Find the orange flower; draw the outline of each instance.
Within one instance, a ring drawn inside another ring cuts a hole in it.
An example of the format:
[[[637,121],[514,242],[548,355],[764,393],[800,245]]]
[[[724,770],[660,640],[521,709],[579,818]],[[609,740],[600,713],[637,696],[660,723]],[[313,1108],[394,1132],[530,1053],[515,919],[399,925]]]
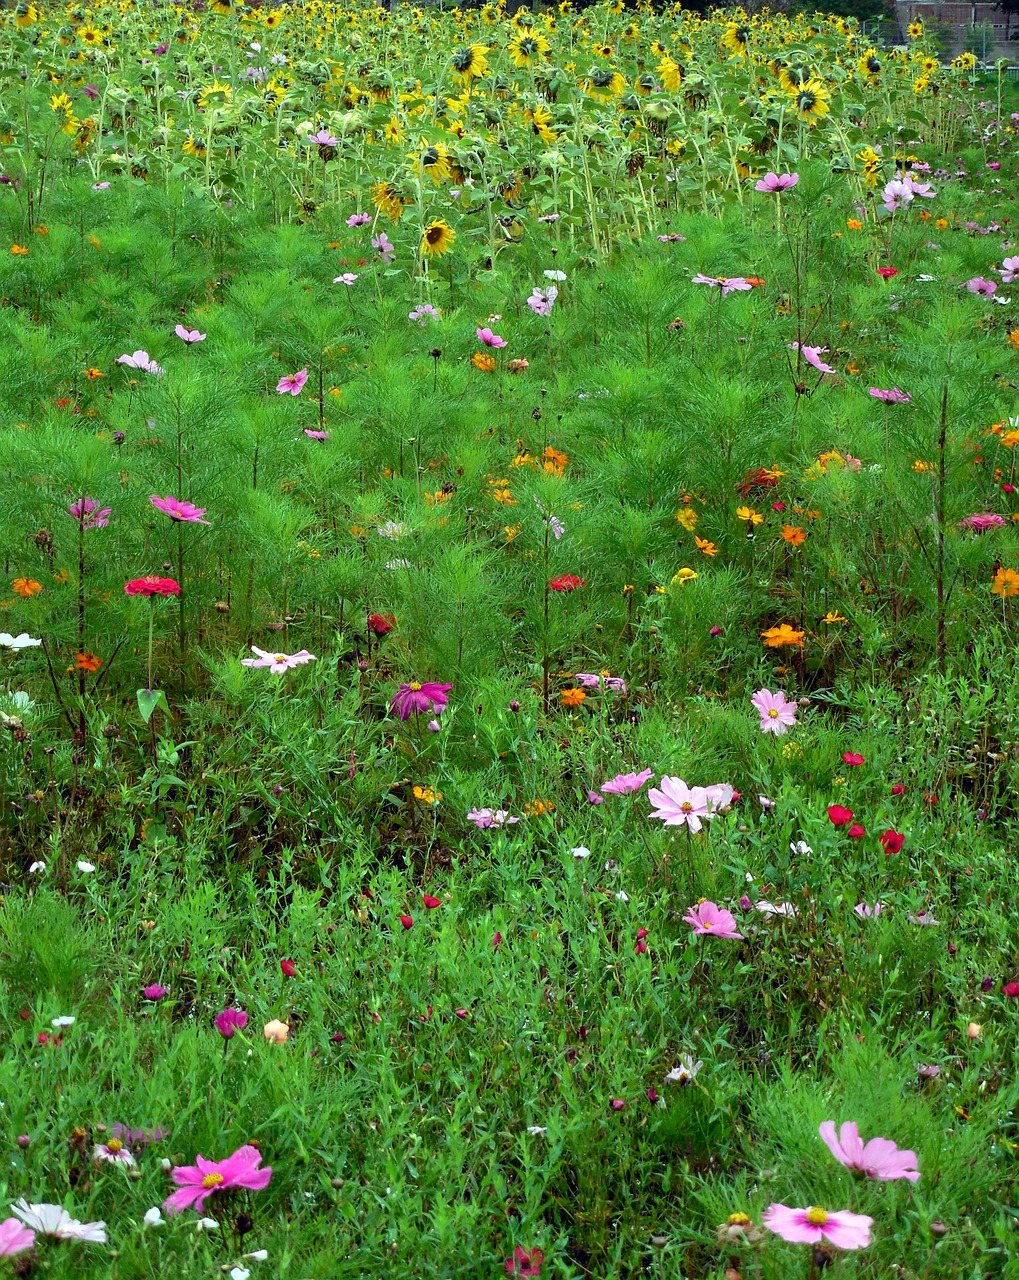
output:
[[[1008,335],[1008,340],[1013,349],[1019,350],[1019,329],[1010,331]]]
[[[788,624],[783,623],[762,632],[761,636],[767,647],[777,648],[784,647],[803,647],[803,641],[804,631],[797,631]]]
[[[76,654],[76,669],[92,673],[98,670],[102,664],[102,660],[89,651]]]
[[[20,577],[13,580],[12,587],[15,593],[25,599],[29,598],[42,590],[42,585],[36,580],[24,577]]]
[[[847,221],[847,228],[851,230],[861,230],[863,225],[861,221],[850,217]]]
[[[781,530],[781,536],[790,545],[796,547],[800,546],[806,539],[807,535],[804,529],[800,527],[794,527],[790,525],[785,525]]]
[[[992,582],[991,589],[992,593],[1003,598],[1019,595],[1019,574],[1015,570],[999,567]]]
[[[524,811],[527,816],[542,816],[555,810],[553,802],[537,799],[533,801],[525,803],[524,807]]]
[[[710,557],[718,554],[718,549],[712,541],[695,536],[695,542],[698,549],[704,554]]]
[[[581,705],[586,698],[586,692],[581,688],[570,688],[560,692],[560,699],[563,705],[569,707],[575,707]]]
[[[496,367],[496,359],[492,356],[486,353],[476,352],[471,358],[474,365],[481,371],[487,373],[495,372]]]
[[[103,372],[96,368],[87,368],[82,371],[84,376],[91,381],[104,376]]]
[[[11,255],[28,255],[28,248],[17,244],[13,244],[10,250]]]
[[[859,373],[859,366],[853,359],[846,367],[846,372],[850,374],[854,375]]]
[[[566,454],[548,445],[543,452],[542,456],[544,460],[542,465],[545,471],[558,475],[563,475],[569,460]]]
[[[748,276],[743,278],[753,287],[764,287],[766,283],[765,279],[757,277]]]
[[[44,236],[49,234],[49,228],[45,224],[41,224],[34,229],[36,234]]]

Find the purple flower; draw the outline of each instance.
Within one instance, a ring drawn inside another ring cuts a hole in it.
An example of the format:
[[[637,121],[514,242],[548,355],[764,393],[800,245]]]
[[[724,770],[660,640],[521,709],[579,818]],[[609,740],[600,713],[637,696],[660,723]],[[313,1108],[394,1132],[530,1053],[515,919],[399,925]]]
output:
[[[95,101],[100,96],[100,92],[98,88],[91,84],[87,84],[82,91],[84,95],[91,101]]]
[[[601,690],[617,692],[625,696],[628,691],[626,683],[622,678],[599,673],[576,673],[573,678],[584,688],[596,688]]]
[[[476,329],[477,340],[484,345],[496,349],[505,347],[508,345],[505,339],[495,333],[488,327]]]
[[[897,386],[890,389],[882,389],[871,387],[868,393],[873,397],[887,403],[905,404],[911,402],[911,394],[901,391]]]
[[[152,373],[161,377],[165,371],[155,360],[150,358],[146,350],[138,350],[131,354],[123,354],[117,358],[116,363],[123,364],[141,371]]]
[[[153,50],[153,54],[156,56],[161,56],[167,52],[169,46],[166,44],[159,44]]]
[[[965,288],[972,293],[981,295],[989,298],[993,296],[997,288],[997,282],[989,280],[985,278],[977,276],[972,278],[966,282]]]
[[[898,208],[905,207],[913,200],[914,194],[910,182],[899,179],[894,179],[885,184],[882,197],[884,205],[889,212],[895,212]]]
[[[587,790],[586,797],[589,803],[595,806],[600,805],[604,803],[604,797],[600,795],[597,791]]]
[[[432,710],[439,711],[448,704],[447,694],[452,689],[452,684],[440,684],[432,682],[415,682],[401,683],[397,693],[391,700],[391,707],[398,714],[401,721],[406,721],[412,715],[426,713]]]
[[[527,305],[537,316],[548,317],[551,313],[558,294],[558,289],[553,284],[545,288],[534,287],[531,294],[526,300]]]
[[[541,216],[537,219],[541,223],[551,224],[557,222],[561,215],[556,212]]]
[[[467,817],[478,829],[485,829],[518,823],[520,819],[503,810],[492,810],[488,808],[468,812]]]
[[[346,219],[346,225],[350,228],[354,228],[371,223],[371,216],[366,213],[355,213]],[[336,145],[336,140],[332,140],[334,141],[327,145]]]
[[[379,254],[383,262],[389,264],[395,257],[395,248],[388,240],[387,233],[383,232],[377,236],[371,238],[371,245]]]
[[[313,134],[308,135],[306,140],[308,144],[323,147],[334,147],[338,145],[338,139],[333,136],[324,128]],[[359,215],[364,217],[366,221],[370,220],[367,215]]]
[[[765,176],[755,184],[755,188],[758,192],[773,193],[784,191],[796,185],[800,179],[798,173],[778,175],[769,171]]]
[[[145,999],[149,1001],[156,1002],[160,1000],[168,994],[168,989],[157,984],[153,983],[148,985],[142,990],[142,994]]]
[[[605,794],[612,794],[616,795],[629,794],[640,790],[653,774],[653,770],[648,768],[638,773],[630,773],[620,774],[602,784],[601,791]]]
[[[247,1023],[249,1017],[245,1011],[232,1008],[228,1008],[215,1016],[214,1022],[217,1030],[224,1039],[231,1039],[237,1030],[243,1030]]]
[[[159,1126],[151,1130],[141,1129],[134,1129],[115,1121],[111,1126],[112,1137],[126,1146],[137,1149],[159,1142],[168,1136],[168,1131]]]
[[[659,234],[657,238],[659,242],[663,243],[682,242],[686,242],[686,237],[678,233],[670,233],[668,234]]]
[[[276,388],[278,394],[289,394],[295,396],[299,395],[308,378],[308,369],[304,368],[294,374],[281,377]]]
[[[310,439],[323,442],[329,438],[329,433],[325,431],[319,431],[307,428],[304,429],[304,434]]]
[[[690,924],[695,935],[709,934],[720,938],[740,940],[744,937],[736,929],[736,920],[729,911],[719,907],[713,902],[704,900],[700,902],[683,917],[684,922]]]
[[[801,345],[797,341],[789,344],[790,349],[799,351],[805,361],[814,368],[823,373],[832,374],[836,372],[830,365],[820,359],[820,353],[828,351],[828,347]]]
[[[440,311],[430,304],[420,304],[411,311],[408,315],[408,319],[416,322],[423,327],[428,323],[430,319],[438,319],[440,315]]]
[[[206,340],[207,335],[199,332],[197,329],[190,329],[178,323],[175,327],[174,334],[184,342],[189,345]]]
[[[202,519],[205,514],[205,509],[198,508],[193,504],[168,495],[164,498],[152,494],[150,501],[152,505],[175,521],[183,523],[199,523],[205,525],[211,525],[210,521]]]
[[[73,518],[82,522],[84,529],[104,527],[108,524],[108,517],[113,513],[111,508],[100,508],[90,497],[84,495],[67,509],[67,513]]]

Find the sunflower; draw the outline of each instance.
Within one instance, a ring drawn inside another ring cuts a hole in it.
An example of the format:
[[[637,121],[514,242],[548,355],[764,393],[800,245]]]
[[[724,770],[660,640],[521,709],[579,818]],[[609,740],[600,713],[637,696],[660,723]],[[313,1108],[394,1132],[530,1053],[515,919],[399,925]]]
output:
[[[79,37],[85,45],[96,46],[101,45],[103,41],[103,37],[102,32],[90,23],[88,23],[80,28],[78,32]]]
[[[619,72],[611,68],[591,68],[583,83],[584,90],[597,100],[602,102],[606,102],[622,93],[626,85],[626,81]]]
[[[922,20],[915,20],[907,25],[907,35],[910,40],[918,40],[922,38],[924,33],[924,28]]]
[[[449,252],[455,241],[456,233],[442,218],[433,221],[423,230],[421,242],[421,254],[426,257],[440,257]]]
[[[525,120],[529,123],[533,133],[546,143],[554,143],[558,140],[558,136],[551,126],[552,116],[543,104],[539,104],[532,110],[525,110],[524,115]]]
[[[795,102],[798,118],[805,122],[813,123],[824,118],[829,113],[829,94],[820,81],[814,79],[807,82],[795,97]]]
[[[736,22],[730,22],[720,42],[723,47],[737,54],[745,54],[749,32],[748,28]]]
[[[34,24],[38,19],[39,15],[34,5],[25,3],[19,3],[15,11],[15,25],[19,28],[24,29]]]
[[[647,96],[654,91],[656,84],[655,77],[645,72],[634,79],[634,88],[637,93],[643,96]]]
[[[594,55],[607,59],[612,58],[614,54],[614,48],[609,44],[596,44],[593,48]]]
[[[684,79],[684,69],[667,55],[663,55],[657,70],[663,86],[668,92],[677,92]]]
[[[214,80],[213,85],[205,88],[201,91],[197,99],[197,105],[203,111],[209,108],[228,104],[231,100],[233,93],[232,87]]]
[[[881,63],[874,48],[869,48],[857,62],[857,69],[860,75],[866,79],[873,86],[877,86],[881,70]]]
[[[279,26],[283,19],[284,15],[282,10],[278,9],[274,9],[265,14],[262,20],[263,24],[268,30],[272,30]]]
[[[408,158],[415,162],[415,172],[420,176],[428,176],[436,187],[451,178],[449,157],[446,147],[442,143],[431,145],[422,140],[422,149],[417,153],[412,153]]]
[[[383,135],[387,145],[396,145],[402,143],[404,136],[402,127],[399,121],[395,116],[389,119],[383,129]]]
[[[198,157],[202,157],[206,154],[206,150],[202,142],[195,139],[193,135],[188,135],[182,145],[182,153]]]
[[[971,52],[964,52],[953,59],[950,65],[954,70],[961,71],[969,71],[974,69],[977,64],[977,59],[975,54]]]
[[[872,189],[877,188],[880,172],[881,158],[869,145],[855,157],[861,162],[863,169],[863,178],[865,186]]]
[[[480,11],[480,17],[483,22],[488,25],[492,25],[496,24],[500,21],[501,15],[498,6],[491,3],[486,3]]]
[[[812,73],[808,68],[796,64],[787,66],[779,63],[777,73],[780,85],[783,91],[791,96],[796,94],[813,78]],[[772,64],[773,69],[776,69],[775,64]]]
[[[455,74],[468,84],[474,78],[482,78],[489,74],[489,68],[486,57],[489,47],[479,43],[475,43],[468,46],[462,46],[453,53],[451,61]]]
[[[372,188],[372,201],[375,206],[388,217],[391,222],[398,222],[402,216],[407,203],[406,199],[393,183],[385,181],[381,181]]]
[[[541,32],[536,33],[521,33],[512,39],[508,47],[508,54],[510,59],[517,68],[528,68],[540,61],[550,52],[551,46],[548,40]]]

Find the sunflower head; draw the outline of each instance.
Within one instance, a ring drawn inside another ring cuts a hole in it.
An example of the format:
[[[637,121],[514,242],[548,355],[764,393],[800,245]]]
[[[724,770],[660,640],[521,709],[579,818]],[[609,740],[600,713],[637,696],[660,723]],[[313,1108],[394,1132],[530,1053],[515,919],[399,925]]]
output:
[[[423,230],[421,244],[421,254],[426,257],[440,257],[445,255],[452,247],[456,237],[455,231],[442,219],[434,220]]]

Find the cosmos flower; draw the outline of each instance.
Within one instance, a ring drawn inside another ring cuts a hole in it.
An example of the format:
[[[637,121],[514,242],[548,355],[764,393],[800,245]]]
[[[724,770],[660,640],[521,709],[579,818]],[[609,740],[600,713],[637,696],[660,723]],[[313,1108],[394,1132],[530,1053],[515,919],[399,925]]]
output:
[[[851,1250],[867,1247],[871,1241],[872,1218],[846,1211],[829,1212],[819,1207],[795,1208],[773,1202],[762,1215],[762,1224],[785,1240],[793,1243],[816,1244],[827,1243],[837,1248]]]
[[[695,935],[708,934],[725,939],[740,940],[744,936],[737,931],[735,918],[728,910],[718,907],[715,903],[706,900],[700,902],[683,917],[684,922],[690,924]]]
[[[528,306],[537,316],[546,317],[551,315],[559,291],[554,284],[544,288],[535,287],[530,296],[525,300]]]
[[[828,1120],[819,1125],[819,1134],[835,1158],[849,1170],[865,1173],[872,1180],[895,1180],[903,1178],[914,1183],[919,1180],[920,1175],[916,1168],[917,1158],[913,1150],[901,1150],[889,1139],[878,1137],[863,1143],[855,1122],[843,1123],[836,1138],[835,1122]]]
[[[378,253],[383,263],[387,264],[391,262],[395,257],[396,252],[394,247],[389,241],[386,233],[382,232],[377,236],[371,238],[371,245]]]
[[[351,229],[367,224],[371,222],[371,215],[364,213],[356,213],[346,218],[346,225]],[[335,141],[327,145],[336,145]]]
[[[196,1157],[196,1166],[175,1167],[171,1172],[171,1176],[180,1189],[169,1196],[162,1206],[170,1214],[192,1207],[201,1213],[206,1199],[215,1194],[235,1188],[262,1190],[268,1185],[272,1175],[272,1167],[259,1168],[262,1156],[254,1146],[245,1145],[225,1160],[218,1162],[206,1160],[200,1155]]]
[[[483,327],[476,330],[477,339],[484,345],[496,349],[502,348],[508,345],[505,339],[491,330],[491,328]]]
[[[16,636],[3,631],[0,635],[0,646],[18,651],[24,648],[41,646],[42,638],[37,639],[30,637],[27,632],[23,632]]]
[[[303,649],[292,655],[268,652],[252,645],[250,650],[258,656],[254,658],[245,658],[241,660],[243,665],[253,668],[263,668],[267,667],[275,674],[281,674],[287,670],[315,660],[315,656]]]
[[[31,1249],[35,1243],[35,1233],[12,1217],[0,1222],[0,1256],[11,1256]]]
[[[870,395],[886,403],[895,403],[902,404],[909,403],[911,399],[911,394],[902,391],[897,387],[885,390],[873,387],[869,388]]]
[[[176,324],[174,331],[175,335],[186,344],[191,345],[205,340],[207,335],[200,332],[196,329],[189,329],[180,324]]]
[[[210,525],[210,521],[202,519],[205,514],[205,509],[200,509],[190,502],[180,500],[172,496],[162,497],[153,494],[150,498],[150,503],[173,520],[178,522],[195,523]]]
[[[488,829],[517,823],[521,820],[504,810],[492,810],[488,808],[478,810],[472,810],[467,813],[467,820],[473,822],[478,829]]]
[[[1004,518],[995,513],[985,512],[971,514],[958,522],[959,528],[979,533],[984,532],[990,529],[1003,526],[1007,523]]]
[[[161,376],[166,372],[163,368],[143,350],[138,350],[131,354],[123,354],[117,358],[116,363]]]
[[[763,687],[755,693],[750,700],[760,714],[760,731],[778,736],[784,735],[790,727],[796,724],[796,702],[787,701],[784,694],[780,691],[774,693]]]
[[[764,193],[775,193],[790,189],[798,183],[799,179],[798,173],[777,175],[770,171],[755,184],[755,190]]]
[[[408,315],[408,319],[417,323],[423,327],[428,324],[430,320],[439,318],[441,314],[439,310],[430,304],[420,304],[411,311]]]
[[[989,298],[993,296],[997,288],[997,282],[982,277],[976,276],[966,282],[965,287],[969,292]]]
[[[722,299],[731,291],[750,291],[753,286],[744,277],[734,277],[730,278],[720,277],[710,277],[701,273],[699,273],[692,278],[692,283],[706,284],[720,289]]]
[[[107,1240],[104,1221],[83,1223],[73,1218],[62,1206],[45,1203],[31,1204],[23,1198],[11,1205],[11,1212],[27,1226],[39,1234],[66,1241],[70,1240],[104,1244]]]
[[[630,794],[641,789],[653,774],[653,770],[648,768],[638,773],[629,773],[619,774],[602,784],[600,789],[602,793],[615,795]]]
[[[659,787],[649,789],[648,798],[655,807],[649,817],[661,819],[665,826],[686,825],[692,833],[698,832],[702,827],[701,818],[708,816],[711,807],[706,788],[690,787],[679,777],[664,776]]]
[[[432,710],[439,711],[448,704],[447,694],[452,689],[452,684],[440,684],[432,682],[420,682],[400,683],[397,693],[391,698],[391,706],[402,721],[408,720],[411,715],[426,713]]]
[[[793,342],[789,344],[790,349],[799,351],[806,363],[824,374],[835,374],[835,369],[820,359],[821,353],[827,351],[827,347],[802,345],[797,342]]]
[[[276,388],[278,394],[290,394],[294,396],[299,395],[308,379],[308,371],[305,367],[296,373],[281,377]]]
[[[67,513],[73,518],[80,521],[85,529],[104,527],[108,525],[108,518],[112,513],[112,508],[100,508],[90,497],[84,495],[67,508]]]

